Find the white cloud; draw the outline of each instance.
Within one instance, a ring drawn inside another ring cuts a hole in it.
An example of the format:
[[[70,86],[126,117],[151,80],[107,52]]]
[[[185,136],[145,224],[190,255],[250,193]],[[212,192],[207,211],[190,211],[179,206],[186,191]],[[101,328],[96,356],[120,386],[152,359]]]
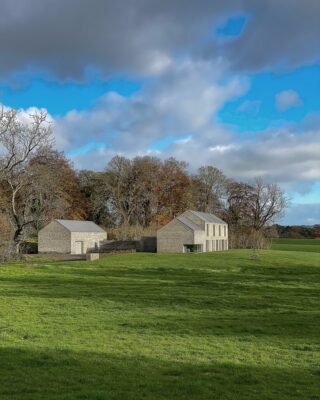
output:
[[[236,147],[234,144],[231,144],[227,145],[218,145],[211,147],[209,147],[209,151],[213,152],[224,153],[233,149]]]
[[[276,95],[276,107],[277,107],[279,111],[283,112],[291,108],[296,107],[302,106],[302,101],[299,95],[296,91],[292,90],[288,90],[280,92]]]
[[[219,109],[229,100],[242,95],[248,88],[247,81],[236,77],[219,84],[223,69],[222,65],[209,62],[192,62],[188,59],[167,67],[160,75],[157,80],[150,83],[141,91],[131,97],[123,97],[113,93],[108,93],[98,101],[93,109],[79,112],[73,110],[63,117],[56,118],[55,124],[57,141],[60,149],[68,151],[77,147],[82,147],[91,141],[104,142],[116,153],[122,151],[131,154],[146,151],[153,142],[168,136],[186,134],[200,131],[203,136],[210,131],[210,138],[216,137],[219,141],[223,140],[218,130],[212,131],[212,120]],[[177,144],[183,144],[179,139]]]

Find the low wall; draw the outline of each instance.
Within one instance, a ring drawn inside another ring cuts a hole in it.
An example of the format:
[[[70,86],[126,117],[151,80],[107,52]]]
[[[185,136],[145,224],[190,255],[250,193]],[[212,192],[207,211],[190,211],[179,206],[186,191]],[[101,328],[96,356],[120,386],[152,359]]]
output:
[[[139,250],[137,251],[145,252],[149,252],[156,253],[157,251],[157,238],[152,236],[148,236],[150,237],[142,237],[140,241],[139,242]]]
[[[96,254],[100,257],[98,258],[103,258],[112,256],[120,254],[133,253],[137,252],[135,251],[137,250],[114,250],[116,251],[105,252],[93,253],[91,254]]]

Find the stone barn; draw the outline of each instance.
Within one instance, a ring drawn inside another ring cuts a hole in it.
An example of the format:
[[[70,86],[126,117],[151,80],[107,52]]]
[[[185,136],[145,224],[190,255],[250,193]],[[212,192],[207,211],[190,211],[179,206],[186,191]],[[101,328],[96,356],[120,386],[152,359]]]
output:
[[[207,252],[228,250],[228,224],[213,214],[190,210],[188,210],[178,217],[174,219],[157,231],[157,252],[164,253],[177,253],[200,252]]]
[[[82,221],[57,219],[52,221],[38,232],[38,252],[43,253],[79,254],[85,254],[87,250],[95,248],[98,249],[103,241],[107,239],[107,233],[92,221]]]

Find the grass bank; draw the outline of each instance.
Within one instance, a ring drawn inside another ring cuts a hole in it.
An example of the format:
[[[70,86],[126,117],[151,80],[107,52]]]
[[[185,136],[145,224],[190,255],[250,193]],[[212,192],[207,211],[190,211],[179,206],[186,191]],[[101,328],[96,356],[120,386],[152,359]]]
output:
[[[272,249],[277,250],[292,251],[296,251],[313,252],[320,253],[320,240],[318,239],[274,239],[272,245]]]

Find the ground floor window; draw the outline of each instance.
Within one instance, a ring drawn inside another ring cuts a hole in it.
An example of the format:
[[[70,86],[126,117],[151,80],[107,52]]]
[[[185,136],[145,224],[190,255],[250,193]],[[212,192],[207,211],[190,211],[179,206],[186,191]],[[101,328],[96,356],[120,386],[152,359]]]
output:
[[[189,253],[193,253],[202,252],[203,250],[203,246],[200,244],[185,244],[184,247],[184,252]]]

